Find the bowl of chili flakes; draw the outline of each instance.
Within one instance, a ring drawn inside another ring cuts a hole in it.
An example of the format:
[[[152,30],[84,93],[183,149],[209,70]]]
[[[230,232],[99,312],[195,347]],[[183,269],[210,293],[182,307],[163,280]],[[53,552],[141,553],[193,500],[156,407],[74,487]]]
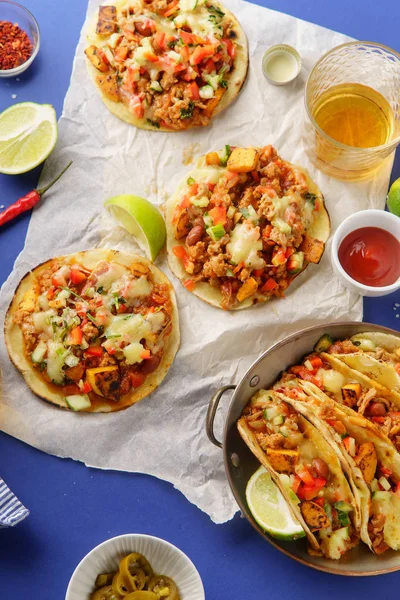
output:
[[[0,0],[0,77],[9,77],[18,76],[30,66],[38,53],[40,45],[40,32],[38,24],[36,20],[29,10],[17,3],[6,0]]]

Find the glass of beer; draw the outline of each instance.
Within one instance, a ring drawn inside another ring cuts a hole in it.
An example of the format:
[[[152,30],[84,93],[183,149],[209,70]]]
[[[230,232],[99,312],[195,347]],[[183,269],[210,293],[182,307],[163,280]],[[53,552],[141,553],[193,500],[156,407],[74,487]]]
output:
[[[317,167],[329,175],[342,179],[355,180],[370,176],[395,149],[400,142],[400,54],[389,48],[375,43],[355,41],[336,47],[323,56],[314,66],[307,81],[305,92],[306,118],[303,131],[303,140],[308,156]]]

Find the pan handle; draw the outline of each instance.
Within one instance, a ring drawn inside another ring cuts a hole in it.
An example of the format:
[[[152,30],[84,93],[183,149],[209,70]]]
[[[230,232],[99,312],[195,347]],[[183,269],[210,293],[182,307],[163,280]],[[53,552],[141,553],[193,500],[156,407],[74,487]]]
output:
[[[206,420],[206,432],[209,439],[213,444],[220,448],[224,447],[219,440],[217,440],[214,434],[214,421],[217,410],[222,396],[228,390],[232,390],[236,389],[236,385],[227,385],[220,388],[212,397],[210,401],[207,413]]]

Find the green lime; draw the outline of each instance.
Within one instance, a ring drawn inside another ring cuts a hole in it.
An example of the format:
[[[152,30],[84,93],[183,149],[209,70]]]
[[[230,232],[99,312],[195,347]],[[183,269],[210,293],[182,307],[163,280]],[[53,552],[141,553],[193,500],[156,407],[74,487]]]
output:
[[[26,102],[13,105],[0,114],[0,172],[6,174],[20,174],[31,170],[43,162],[53,150],[57,140],[58,135],[56,115],[54,108],[48,104],[41,105],[30,102]]]
[[[253,475],[248,482],[246,489],[246,498],[248,506],[255,520],[261,528],[273,537],[286,540],[291,540],[300,538],[306,535],[301,525],[293,518],[288,505],[282,494],[275,484],[272,480],[270,475],[262,465]]]
[[[163,217],[157,208],[149,201],[140,197],[126,194],[124,195],[116,196],[106,201],[104,206],[108,208],[113,215],[116,221],[137,239],[139,245],[145,252],[148,258],[153,261],[156,257],[164,245],[166,237],[166,229]]]
[[[389,192],[387,196],[387,205],[390,212],[399,217],[400,217],[400,177],[391,185]]]

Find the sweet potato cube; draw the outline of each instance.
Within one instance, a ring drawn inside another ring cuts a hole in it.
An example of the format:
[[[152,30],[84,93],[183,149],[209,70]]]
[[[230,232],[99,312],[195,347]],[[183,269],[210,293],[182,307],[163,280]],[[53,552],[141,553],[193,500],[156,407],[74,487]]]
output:
[[[305,235],[305,236],[299,248],[304,254],[304,258],[306,262],[311,263],[318,264],[320,261],[324,251],[325,243],[315,238]]]
[[[103,75],[98,75],[96,80],[105,96],[109,99],[115,102],[119,102],[120,98],[119,96],[119,92],[117,80],[117,74],[105,74]]]
[[[373,442],[366,442],[360,445],[358,453],[355,458],[355,461],[362,473],[367,484],[371,483],[374,477],[377,466],[377,456],[374,444]]]
[[[211,153],[207,153],[205,158],[207,166],[208,165],[215,165],[220,166],[220,158],[217,152],[209,152]]]
[[[240,303],[246,299],[252,295],[257,291],[258,285],[257,281],[252,277],[251,277],[242,285],[237,294],[237,299]]]
[[[115,6],[99,6],[99,15],[97,24],[96,29],[96,33],[99,35],[106,36],[116,32],[117,30],[117,10]]]
[[[347,406],[352,407],[356,404],[361,394],[361,385],[358,383],[353,383],[344,385],[341,390],[342,394],[343,403]]]
[[[240,173],[255,171],[258,160],[258,153],[256,149],[252,148],[235,148],[232,152],[228,160],[227,165],[228,170]]]
[[[314,502],[312,501],[305,501],[301,503],[300,508],[303,517],[306,523],[309,527],[313,531],[326,528],[330,526],[330,522],[328,517],[323,508]]]
[[[120,401],[120,383],[121,379],[119,370],[117,366],[110,366],[106,367],[91,368],[86,371],[87,380],[95,393],[106,398],[116,401]]]
[[[212,98],[207,102],[206,107],[204,110],[204,114],[209,117],[211,117],[218,105],[225,91],[225,88],[219,87],[215,92],[214,98]]]
[[[270,463],[273,469],[279,473],[283,472],[288,473],[293,472],[294,467],[297,463],[299,458],[299,452],[295,450],[285,449],[277,449],[267,448],[267,456]]]
[[[98,54],[98,48],[94,45],[92,45],[87,48],[86,47],[85,53],[87,57],[95,68],[100,71],[102,72],[106,72],[108,70],[108,66],[106,64]]]

